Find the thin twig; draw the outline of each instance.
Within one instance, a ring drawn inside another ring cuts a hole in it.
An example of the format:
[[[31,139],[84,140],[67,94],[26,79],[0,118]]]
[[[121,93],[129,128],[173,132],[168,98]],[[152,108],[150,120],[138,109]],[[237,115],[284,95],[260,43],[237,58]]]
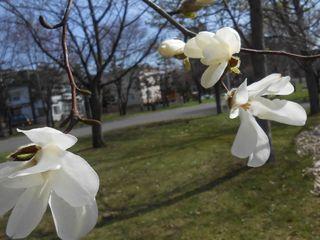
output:
[[[241,48],[241,52],[245,53],[254,54],[276,55],[284,56],[292,58],[295,58],[306,61],[309,60],[309,61],[314,60],[320,58],[320,54],[310,55],[304,55],[292,53],[284,51],[270,50],[260,50],[248,48]],[[196,36],[196,33],[188,29],[176,20],[167,12],[162,8],[153,2],[149,0],[141,0],[145,3],[166,19],[182,33],[188,37],[192,37]]]
[[[168,21],[185,35],[192,37],[196,36],[196,33],[188,29],[184,26],[178,22],[167,12],[159,6],[153,2],[148,0],[143,0],[144,4],[145,3],[157,12],[162,16],[168,20]]]
[[[40,15],[39,20],[42,26],[48,29],[56,29],[62,27],[67,24],[68,19],[72,4],[73,0],[68,0],[66,8],[62,19],[58,24],[52,25],[47,22],[43,16],[41,16]]]
[[[220,81],[222,85],[225,89],[228,93],[230,91],[228,87],[226,85],[223,80],[220,80]]]
[[[102,124],[98,121],[93,119],[86,119],[81,117],[78,108],[77,96],[77,92],[84,94],[90,94],[91,93],[87,90],[80,89],[77,85],[74,78],[69,60],[69,55],[67,43],[68,16],[69,16],[73,0],[68,0],[67,5],[62,19],[58,24],[53,25],[47,22],[43,16],[39,16],[39,20],[42,26],[48,29],[57,29],[62,27],[61,43],[62,47],[64,64],[65,69],[67,73],[68,78],[71,89],[71,110],[69,116],[61,123],[61,127],[67,126],[64,132],[67,133],[71,131],[72,129],[79,121],[89,125],[93,125]]]
[[[270,50],[260,50],[248,48],[241,48],[241,52],[245,53],[254,54],[274,55],[286,56],[292,58],[297,58],[301,60],[315,60],[319,58],[320,58],[320,54],[310,55],[304,55],[292,53],[284,51]]]

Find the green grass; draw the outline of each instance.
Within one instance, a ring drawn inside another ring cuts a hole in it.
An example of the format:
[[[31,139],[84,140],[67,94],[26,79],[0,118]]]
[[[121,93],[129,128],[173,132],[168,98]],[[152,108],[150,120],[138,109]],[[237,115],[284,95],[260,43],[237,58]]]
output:
[[[102,149],[90,149],[90,139],[82,139],[73,150],[90,162],[100,175],[101,185],[98,197],[100,215],[98,225],[85,239],[110,239],[114,240],[153,239],[193,239],[197,240],[226,239],[320,239],[320,216],[319,209],[320,199],[310,194],[313,178],[303,177],[302,170],[312,165],[311,158],[301,158],[296,155],[293,139],[303,128],[273,124],[273,133],[277,162],[257,169],[249,169],[245,168],[246,160],[237,159],[230,154],[230,149],[238,124],[238,120],[229,120],[226,115],[215,116],[148,125],[110,132],[105,135],[107,146]],[[56,239],[50,215],[46,214],[45,219],[29,239]],[[307,128],[320,122],[320,116],[310,118]]]
[[[298,83],[295,86],[295,92],[287,96],[285,96],[282,98],[289,100],[297,102],[307,102],[309,101],[308,96],[308,92],[307,88],[302,84]]]

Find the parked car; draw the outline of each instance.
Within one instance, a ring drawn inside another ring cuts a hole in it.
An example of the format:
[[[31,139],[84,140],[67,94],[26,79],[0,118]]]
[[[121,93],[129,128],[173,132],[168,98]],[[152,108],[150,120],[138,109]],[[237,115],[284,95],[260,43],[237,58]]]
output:
[[[11,121],[11,125],[12,127],[21,126],[28,126],[32,124],[32,120],[25,115],[23,114],[18,115],[12,116]]]

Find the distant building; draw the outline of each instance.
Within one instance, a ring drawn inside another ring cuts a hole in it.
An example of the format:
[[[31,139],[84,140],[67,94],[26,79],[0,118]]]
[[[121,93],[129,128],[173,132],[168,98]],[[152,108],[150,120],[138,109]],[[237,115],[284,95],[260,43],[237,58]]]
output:
[[[161,78],[165,73],[155,68],[147,67],[142,68],[133,81],[133,82],[128,94],[128,101],[127,105],[128,107],[148,105],[148,104],[161,103],[162,101],[162,93]],[[118,97],[117,88],[115,84],[110,84],[104,89],[108,104],[109,105],[117,106],[118,101]],[[129,76],[126,76],[122,81],[122,92],[126,91],[130,82]],[[171,97],[171,98],[175,96],[174,92]]]
[[[29,120],[30,124],[35,122],[40,123],[45,122],[45,116],[44,105],[41,99],[31,99],[30,95],[31,89],[27,86],[11,86],[8,91],[8,97],[7,104],[10,109],[11,117],[13,121],[18,121]],[[52,119],[55,121],[59,121],[65,117],[70,113],[71,107],[71,97],[70,88],[67,84],[53,90],[53,94],[51,98]],[[78,102],[78,106],[80,113],[85,114],[84,101],[82,96],[78,95],[77,98]],[[13,125],[20,125],[18,122]]]
[[[140,90],[140,94],[141,100],[140,98],[141,103],[145,104],[149,104],[158,103],[162,101],[162,96],[161,92],[160,79],[161,75],[165,73],[158,70],[154,70],[150,71],[151,70],[147,71],[142,71],[139,75]]]
[[[22,122],[22,119],[28,119],[31,123],[36,122],[40,118],[44,116],[43,106],[42,101],[38,99],[34,101],[31,100],[30,94],[30,90],[29,86],[21,86],[13,87],[13,86],[8,89],[8,94],[7,105],[10,109],[11,118],[15,121],[17,121],[14,119],[20,119]],[[15,122],[12,123],[15,124]]]
[[[58,95],[54,95],[51,97],[52,103],[51,107],[52,109],[52,117],[54,121],[59,121],[65,118],[69,115],[71,110],[71,106],[72,96],[70,92],[64,92]],[[84,100],[82,96],[78,95],[77,98],[78,105],[78,109],[81,114],[85,114],[85,109]]]

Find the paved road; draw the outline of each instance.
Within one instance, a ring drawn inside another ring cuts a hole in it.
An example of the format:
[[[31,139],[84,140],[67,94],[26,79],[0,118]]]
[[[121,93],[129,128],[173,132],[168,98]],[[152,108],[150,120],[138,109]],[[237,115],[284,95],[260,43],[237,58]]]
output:
[[[162,111],[143,114],[125,118],[123,119],[103,123],[102,127],[104,132],[136,125],[141,125],[149,123],[186,118],[190,118],[199,116],[203,116],[213,114],[216,112],[215,108],[215,104],[203,104],[195,106],[178,108],[170,110],[166,110]],[[28,144],[29,142],[27,138],[23,136],[18,137],[12,137],[4,140],[0,140],[0,152],[6,152],[11,151],[22,145]],[[87,136],[91,134],[91,127],[83,127],[75,129],[70,133],[78,137],[82,137]]]

